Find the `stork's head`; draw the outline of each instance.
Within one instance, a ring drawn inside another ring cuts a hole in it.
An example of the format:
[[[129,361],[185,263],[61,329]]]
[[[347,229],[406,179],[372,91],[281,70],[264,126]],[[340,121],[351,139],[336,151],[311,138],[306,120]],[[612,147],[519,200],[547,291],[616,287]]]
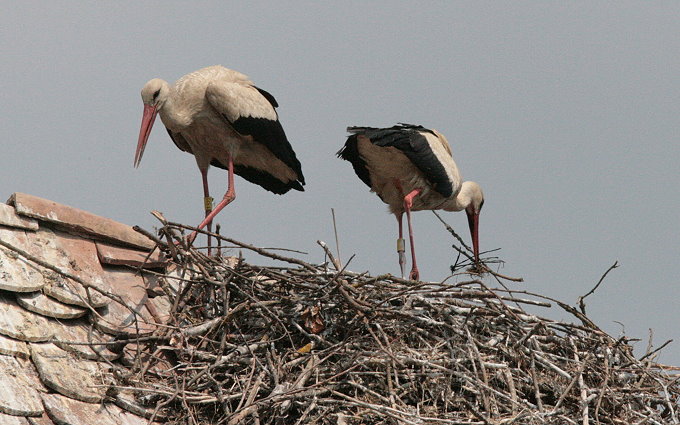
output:
[[[167,99],[169,94],[169,87],[166,81],[155,78],[146,83],[142,89],[141,94],[144,106],[142,120],[136,152],[134,162],[135,168],[139,165],[154,122],[159,110],[160,110]]]
[[[145,84],[141,91],[141,95],[144,105],[147,105],[160,108],[167,98],[169,93],[169,88],[168,83],[161,79],[155,78]]]

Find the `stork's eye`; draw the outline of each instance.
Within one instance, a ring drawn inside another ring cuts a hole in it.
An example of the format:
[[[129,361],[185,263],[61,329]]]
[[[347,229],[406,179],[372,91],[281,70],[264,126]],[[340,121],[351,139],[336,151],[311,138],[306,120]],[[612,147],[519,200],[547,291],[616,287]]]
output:
[[[158,90],[154,92],[153,96],[153,100],[157,100],[156,99],[158,96],[160,92],[160,89],[158,89]]]

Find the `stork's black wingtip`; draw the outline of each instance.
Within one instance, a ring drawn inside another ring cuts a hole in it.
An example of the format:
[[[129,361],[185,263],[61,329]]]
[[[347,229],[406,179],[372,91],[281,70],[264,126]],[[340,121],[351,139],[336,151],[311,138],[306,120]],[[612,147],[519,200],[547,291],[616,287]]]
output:
[[[293,189],[303,192],[305,191],[303,185],[305,184],[304,181],[300,182],[301,181],[296,181],[291,185]]]

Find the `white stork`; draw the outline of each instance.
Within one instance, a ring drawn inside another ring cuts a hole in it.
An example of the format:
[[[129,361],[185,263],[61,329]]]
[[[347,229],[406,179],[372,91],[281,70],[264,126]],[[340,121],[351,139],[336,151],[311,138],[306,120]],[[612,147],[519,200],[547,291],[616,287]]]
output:
[[[396,216],[399,226],[399,238],[397,242],[397,248],[402,276],[404,275],[405,251],[402,227],[402,214],[406,212],[411,250],[412,266],[409,278],[417,281],[419,277],[414,246],[414,239],[410,215],[411,211],[425,210],[466,211],[473,244],[473,251],[475,262],[479,263],[478,225],[480,211],[484,202],[483,192],[478,184],[470,181],[462,182],[457,166],[453,159],[450,147],[445,137],[435,130],[430,130],[420,126],[400,124],[390,128],[348,127],[347,131],[351,133],[344,146],[338,153],[339,157],[352,163],[355,172],[360,179],[388,205],[391,212]]]
[[[176,146],[181,150],[194,155],[202,177],[204,194],[205,218],[197,227],[202,228],[210,225],[213,219],[224,207],[235,199],[234,173],[276,194],[283,194],[292,189],[303,191],[304,179],[300,164],[284,132],[275,109],[278,105],[274,97],[267,92],[255,86],[245,75],[221,66],[211,66],[187,74],[170,86],[166,81],[156,78],[146,83],[141,92],[144,107],[141,127],[134,162],[135,168],[139,165],[157,113]],[[208,187],[207,173],[210,164],[228,170],[228,189],[223,198],[213,209]],[[189,238],[190,243],[195,237],[195,232]]]

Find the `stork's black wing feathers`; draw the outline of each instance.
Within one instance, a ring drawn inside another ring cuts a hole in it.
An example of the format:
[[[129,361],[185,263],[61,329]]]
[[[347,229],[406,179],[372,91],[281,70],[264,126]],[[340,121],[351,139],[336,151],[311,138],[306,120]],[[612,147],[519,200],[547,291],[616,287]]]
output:
[[[286,183],[276,178],[267,172],[256,168],[237,164],[234,164],[234,173],[240,176],[251,183],[257,184],[266,189],[276,194],[285,194],[291,189],[302,191],[305,191],[300,181],[291,181]]]
[[[261,94],[262,94],[273,107],[276,108],[279,106],[276,100],[273,95],[266,91],[256,86],[252,86]]]
[[[358,127],[348,127],[348,132],[353,133],[348,139],[342,150],[338,152],[338,156],[351,162],[358,177],[370,187],[370,176],[365,162],[359,154],[357,146],[357,135],[365,135],[374,145],[382,147],[394,147],[400,151],[422,172],[438,193],[445,197],[450,197],[453,193],[450,179],[445,169],[432,150],[424,133],[436,134],[432,131],[421,126],[405,124],[401,124],[388,128]]]
[[[279,121],[264,118],[246,117],[241,117],[231,123],[233,127],[239,134],[252,136],[254,141],[263,145],[275,156],[294,171],[297,174],[298,178],[290,188],[301,190],[305,182],[300,163]],[[250,180],[251,182],[262,185],[265,189],[275,191],[265,185],[266,182],[261,183]]]
[[[284,183],[273,177],[264,170],[259,170],[255,168],[235,165],[234,172],[247,180],[275,193],[280,194],[284,193],[291,189],[303,191],[303,186],[305,182],[300,163],[279,121],[260,117],[243,116],[230,123],[239,134],[252,136],[254,142],[262,144],[276,157],[293,170],[298,175],[298,180]],[[273,96],[265,90],[255,87],[262,96],[275,108],[278,104]],[[228,119],[225,114],[223,118]]]
[[[348,138],[345,144],[341,150],[336,153],[338,157],[348,161],[351,163],[356,174],[367,186],[371,187],[370,173],[368,171],[366,163],[359,153],[357,143],[358,134],[351,134]]]

